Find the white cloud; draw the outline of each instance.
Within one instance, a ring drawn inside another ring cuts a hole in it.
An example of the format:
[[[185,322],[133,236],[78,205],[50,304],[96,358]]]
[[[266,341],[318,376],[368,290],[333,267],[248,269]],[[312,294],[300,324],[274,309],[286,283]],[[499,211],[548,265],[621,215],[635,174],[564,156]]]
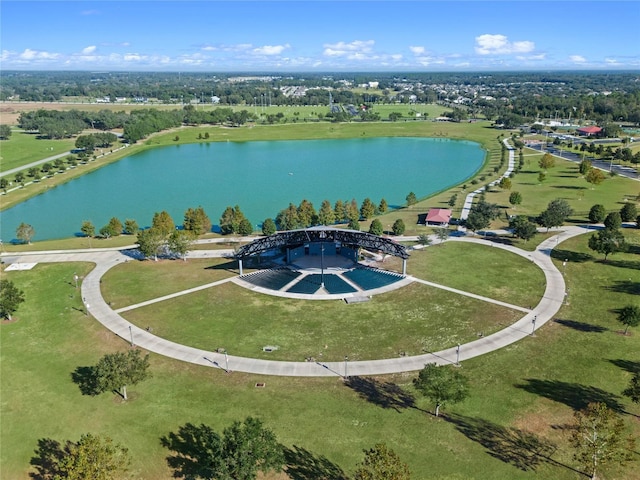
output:
[[[422,55],[424,54],[426,50],[425,47],[421,46],[410,46],[409,48],[414,55]]]
[[[569,58],[571,62],[576,63],[584,63],[587,61],[585,57],[580,55],[571,55]]]
[[[84,16],[101,15],[101,11],[97,10],[85,10],[80,13],[83,17]]]
[[[265,45],[261,47],[257,47],[252,51],[256,54],[263,55],[279,55],[285,50],[290,48],[289,43],[284,45],[274,45],[276,46],[269,45]]]
[[[28,60],[26,61],[35,60],[40,60],[55,59],[59,57],[59,54],[44,51],[40,51],[34,50],[27,48],[20,54],[18,56],[20,60]]]
[[[84,55],[89,55],[95,52],[97,47],[95,46],[89,46],[82,49],[81,54]]]
[[[619,63],[618,60],[617,60],[613,58],[605,58],[605,62],[608,64],[615,65]]]
[[[522,41],[510,42],[505,35],[497,34],[484,34],[475,38],[476,43],[475,50],[478,55],[493,55],[519,53],[527,53],[533,51],[535,48],[535,44],[530,41]]]
[[[324,48],[323,55],[330,57],[346,57],[352,59],[356,59],[365,54],[370,54],[375,43],[373,40],[363,41],[357,40],[350,43],[340,42],[333,44],[324,44]]]

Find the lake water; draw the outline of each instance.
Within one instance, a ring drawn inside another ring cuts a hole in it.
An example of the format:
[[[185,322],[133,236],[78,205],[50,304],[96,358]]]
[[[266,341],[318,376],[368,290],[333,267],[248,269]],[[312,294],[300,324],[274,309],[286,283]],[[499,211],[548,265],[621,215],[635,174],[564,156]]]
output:
[[[202,206],[215,226],[227,205],[237,205],[254,225],[261,225],[265,218],[273,218],[292,201],[296,206],[304,199],[310,200],[318,211],[322,201],[327,198],[333,205],[337,199],[347,200],[356,199],[359,205],[367,196],[376,204],[384,197],[391,207],[404,205],[407,194],[412,191],[420,198],[457,184],[473,175],[482,165],[485,153],[478,143],[444,139],[394,137],[366,139],[204,143],[172,146],[149,150],[123,159],[51,190],[0,213],[1,237],[5,243],[14,239],[17,226],[22,222],[32,225],[35,231],[34,241],[70,237],[78,233],[83,221],[89,220],[96,226],[96,232],[114,216],[122,220],[135,219],[141,227],[150,225],[154,212],[167,210],[177,225],[181,225],[187,208]]]

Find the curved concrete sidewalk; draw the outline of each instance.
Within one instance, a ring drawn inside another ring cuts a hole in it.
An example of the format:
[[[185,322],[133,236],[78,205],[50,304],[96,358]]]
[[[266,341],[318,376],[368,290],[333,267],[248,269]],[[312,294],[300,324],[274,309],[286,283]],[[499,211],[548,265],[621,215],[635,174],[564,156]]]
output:
[[[480,239],[451,238],[450,241],[465,241],[484,244],[510,251],[528,258],[542,269],[546,278],[545,292],[539,303],[519,320],[503,330],[463,345],[436,352],[416,356],[364,361],[315,363],[311,362],[295,362],[264,360],[233,356],[183,345],[160,338],[130,323],[107,305],[100,292],[100,279],[110,268],[131,259],[119,251],[110,251],[71,253],[56,252],[24,255],[32,262],[35,256],[42,262],[84,261],[96,263],[96,267],[83,280],[81,293],[89,312],[107,328],[123,339],[151,352],[196,364],[230,370],[263,375],[296,376],[348,376],[387,374],[421,370],[426,363],[453,364],[502,348],[530,335],[553,317],[563,304],[565,295],[565,285],[563,277],[551,260],[550,253],[559,243],[569,238],[588,232],[588,228],[573,226],[565,228],[556,235],[542,242],[534,252],[525,252],[514,247],[493,243]],[[225,256],[226,252],[218,251],[194,252],[197,257]]]

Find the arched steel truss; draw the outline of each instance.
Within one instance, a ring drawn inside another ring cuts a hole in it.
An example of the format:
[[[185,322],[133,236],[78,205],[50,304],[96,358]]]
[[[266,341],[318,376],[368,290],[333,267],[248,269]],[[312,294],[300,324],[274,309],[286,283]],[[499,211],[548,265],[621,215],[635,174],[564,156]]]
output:
[[[409,257],[406,247],[387,238],[364,232],[326,227],[311,227],[313,228],[280,232],[254,241],[239,248],[234,256],[239,260],[271,250],[287,247],[294,248],[309,243],[328,242],[335,243],[339,242],[345,246],[353,248],[362,248],[381,252],[399,257],[405,260]]]

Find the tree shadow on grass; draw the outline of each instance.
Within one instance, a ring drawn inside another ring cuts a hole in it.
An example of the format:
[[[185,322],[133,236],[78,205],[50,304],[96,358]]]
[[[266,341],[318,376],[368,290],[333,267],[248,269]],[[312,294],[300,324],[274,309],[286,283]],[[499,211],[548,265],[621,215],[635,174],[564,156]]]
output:
[[[43,438],[38,440],[38,446],[35,451],[35,456],[31,458],[30,463],[37,471],[29,473],[30,478],[37,480],[51,480],[58,477],[62,479],[62,474],[58,466],[60,461],[65,457],[66,453],[59,441],[48,438]]]
[[[161,445],[175,454],[166,456],[167,465],[174,470],[173,477],[178,478],[212,478],[216,465],[212,460],[221,455],[221,444],[220,437],[209,427],[203,424],[198,426],[188,423],[179,427],[178,433],[171,432],[166,436],[160,438]]]
[[[91,366],[82,366],[76,368],[71,374],[72,381],[77,384],[80,390],[83,395],[95,396],[102,392],[99,391],[95,369],[95,367]]]
[[[605,263],[610,266],[614,267],[625,268],[629,269],[640,270],[640,261],[620,260],[614,260],[609,258]]]
[[[620,359],[616,359],[614,360],[609,360],[609,362],[626,371],[632,374],[640,373],[640,361],[635,361]]]
[[[510,427],[504,427],[483,419],[470,417],[454,414],[447,414],[441,417],[453,424],[462,434],[486,448],[489,455],[503,462],[511,465],[523,471],[535,471],[538,466],[543,463],[549,463],[574,470],[572,468],[551,459],[557,447],[549,441],[539,437],[532,433]]]
[[[607,328],[583,322],[566,319],[555,319],[555,323],[558,323],[564,326],[583,332],[601,333],[609,330]]]
[[[552,250],[551,255],[552,258],[557,260],[578,263],[583,263],[588,261],[593,260],[593,256],[589,254],[576,252],[573,251],[556,248]]]
[[[347,480],[348,478],[344,471],[338,466],[323,456],[317,456],[305,449],[294,445],[292,449],[285,448],[284,453],[287,476],[293,480]]]
[[[375,405],[379,406],[386,409],[393,409],[400,413],[400,409],[416,408],[414,397],[392,382],[384,382],[371,378],[354,376],[356,377],[349,377],[349,381],[345,384],[357,392],[360,397]]]
[[[640,282],[635,282],[627,280],[621,281],[615,281],[612,285],[605,287],[606,289],[614,292],[630,294],[640,295]]]
[[[618,400],[619,396],[595,387],[553,380],[526,379],[526,384],[514,385],[518,388],[524,389],[526,391],[564,404],[577,411],[585,408],[591,403],[604,403],[610,409],[620,413],[625,413],[623,405]]]

